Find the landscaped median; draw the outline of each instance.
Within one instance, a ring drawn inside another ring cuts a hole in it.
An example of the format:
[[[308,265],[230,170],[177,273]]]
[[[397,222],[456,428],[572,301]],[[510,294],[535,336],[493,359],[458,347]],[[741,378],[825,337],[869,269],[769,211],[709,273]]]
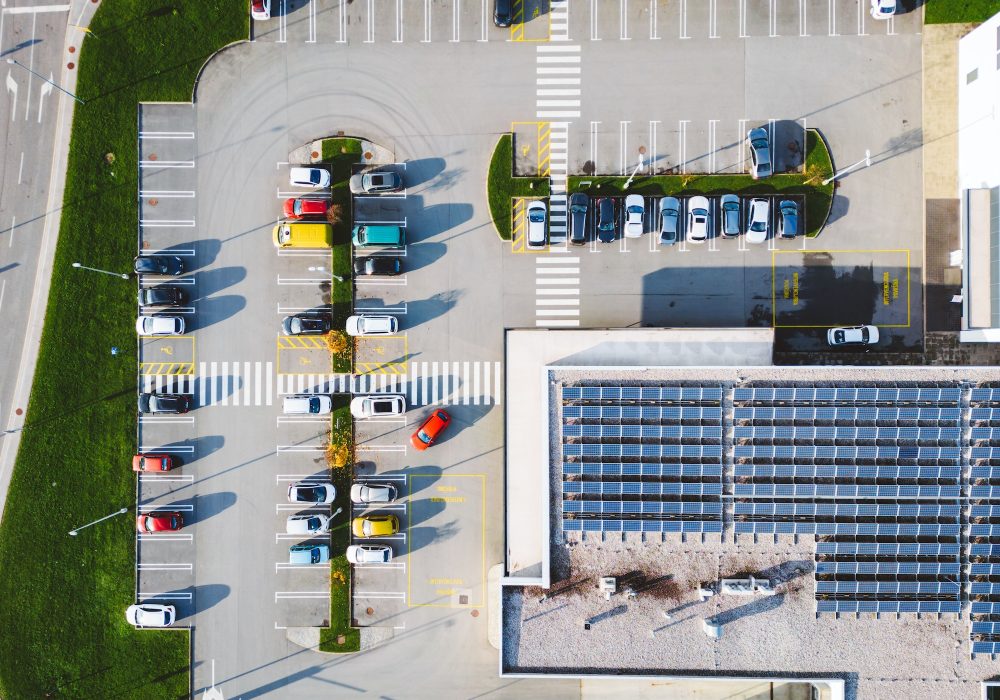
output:
[[[815,236],[823,229],[833,202],[834,184],[822,185],[823,180],[832,176],[833,168],[828,148],[820,134],[815,129],[808,129],[806,136],[806,160],[804,172],[777,174],[762,180],[754,180],[748,174],[672,175],[638,176],[633,179],[629,187],[625,188],[628,177],[610,176],[569,176],[569,192],[583,192],[593,197],[622,195],[634,193],[652,197],[705,195],[714,196],[730,193],[744,196],[763,195],[805,195],[805,236]]]
[[[509,241],[512,236],[512,200],[516,197],[526,197],[533,198],[549,196],[549,180],[545,177],[513,177],[513,134],[502,134],[495,147],[490,165],[487,186],[487,194],[492,220],[497,233],[502,240]]]
[[[137,110],[139,101],[190,101],[197,73],[215,50],[249,35],[246,0],[174,0],[168,5],[140,0],[117,0],[100,4],[79,52],[77,92],[87,103],[75,107],[60,228],[39,356],[0,533],[0,698],[172,698],[189,696],[189,636],[183,628],[165,631],[136,630],[125,621],[124,610],[135,601],[135,475],[128,465],[136,447],[136,282],[73,268],[72,262],[112,271],[128,271],[136,253],[137,191]],[[127,512],[68,536],[68,531],[126,507]]]
[[[347,395],[334,395],[331,434],[326,461],[331,471],[331,479],[336,488],[337,498],[332,507],[335,513],[338,507],[344,510],[333,519],[330,536],[331,555],[330,576],[331,593],[330,610],[330,627],[320,629],[320,651],[343,653],[358,651],[360,644],[360,631],[352,626],[351,579],[351,566],[344,555],[350,543],[350,527],[352,511],[349,494],[353,480],[353,421],[349,407],[351,397]]]

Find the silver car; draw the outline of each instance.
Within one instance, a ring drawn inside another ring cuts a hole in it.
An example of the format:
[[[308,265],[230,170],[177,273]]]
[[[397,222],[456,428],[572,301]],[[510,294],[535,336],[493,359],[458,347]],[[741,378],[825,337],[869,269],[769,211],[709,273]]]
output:
[[[710,219],[709,208],[709,203],[707,198],[703,196],[693,196],[688,201],[688,214],[686,234],[686,239],[691,242],[696,243],[703,243],[709,236]]]
[[[778,235],[782,238],[793,238],[797,235],[798,229],[798,207],[796,202],[792,200],[784,200],[779,203],[778,212],[779,212],[778,221]]]
[[[397,173],[386,171],[372,171],[354,174],[349,181],[350,191],[355,194],[372,194],[397,192],[402,190],[402,181]]]
[[[741,231],[740,200],[738,196],[734,194],[726,194],[721,197],[722,234],[727,237],[740,235]]]
[[[772,169],[768,130],[758,127],[748,131],[747,138],[747,146],[749,151],[751,163],[750,173],[753,179],[759,179],[768,177],[772,175]]]
[[[396,500],[397,496],[397,490],[395,484],[385,483],[356,483],[352,485],[350,495],[351,501],[356,504],[373,504],[390,503]]]
[[[748,209],[748,218],[746,238],[747,242],[757,244],[762,243],[767,239],[769,232],[769,217],[770,209],[768,200],[763,198],[754,198],[749,202]]]
[[[659,211],[660,229],[660,234],[659,243],[662,245],[672,245],[676,243],[678,239],[678,232],[680,205],[678,198],[668,196],[660,198],[658,207]]]

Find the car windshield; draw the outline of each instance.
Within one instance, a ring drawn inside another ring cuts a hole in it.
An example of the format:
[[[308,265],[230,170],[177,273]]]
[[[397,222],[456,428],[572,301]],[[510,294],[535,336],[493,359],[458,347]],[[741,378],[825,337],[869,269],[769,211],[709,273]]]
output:
[[[417,436],[419,440],[426,444],[430,444],[431,440],[430,436],[422,429],[418,431]]]
[[[869,332],[867,327],[863,327],[860,331],[861,339],[862,341],[867,343],[869,339]]]
[[[760,232],[765,231],[765,225],[763,221],[755,221],[750,225],[750,230],[756,232]]]
[[[312,501],[322,501],[325,495],[325,489],[320,486],[298,486],[298,495],[301,500]]]
[[[293,205],[293,210],[296,215],[302,215],[303,205],[302,200],[296,199]]]
[[[279,230],[278,234],[278,238],[279,244],[284,245],[289,241],[290,237],[290,229],[286,226],[282,226]]]
[[[643,207],[636,205],[628,207],[628,212],[631,214],[643,214]]]
[[[582,204],[575,204],[571,206],[571,210],[573,213],[584,214],[586,213],[587,209],[586,205]]]
[[[308,529],[312,531],[313,530],[318,530],[320,526],[320,522],[319,518],[315,517],[307,518],[306,524]]]
[[[320,170],[316,169],[311,169],[309,172],[309,179],[311,183],[315,184],[319,184],[321,180],[321,175]]]
[[[374,413],[387,413],[391,412],[392,408],[392,402],[387,400],[377,400],[372,402],[372,408]]]
[[[540,210],[532,210],[529,214],[529,220],[536,223],[544,221],[545,216],[544,211]]]
[[[309,400],[309,412],[314,414],[320,412],[320,401],[318,397],[311,397]]]
[[[835,342],[840,343],[845,342],[845,332],[842,330],[838,330],[834,332],[834,338]]]
[[[726,225],[727,229],[736,229],[738,226],[738,211],[735,209],[726,211]]]

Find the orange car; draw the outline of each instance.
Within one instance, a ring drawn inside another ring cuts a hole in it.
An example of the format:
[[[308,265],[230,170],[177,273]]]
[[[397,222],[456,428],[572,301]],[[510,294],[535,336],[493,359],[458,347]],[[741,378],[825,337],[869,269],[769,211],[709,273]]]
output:
[[[172,457],[164,454],[138,454],[133,457],[132,465],[133,471],[170,471],[174,466]]]
[[[418,450],[424,450],[435,442],[442,432],[450,423],[451,419],[448,413],[442,409],[436,409],[431,414],[411,437],[411,443]]]

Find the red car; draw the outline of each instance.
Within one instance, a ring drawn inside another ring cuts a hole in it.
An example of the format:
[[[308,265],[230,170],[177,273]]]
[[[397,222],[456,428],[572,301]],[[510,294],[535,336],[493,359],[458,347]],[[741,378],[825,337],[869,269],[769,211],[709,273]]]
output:
[[[435,442],[442,432],[449,424],[451,419],[448,413],[444,410],[440,409],[436,409],[431,414],[411,437],[411,443],[418,450],[424,450]]]
[[[290,198],[285,201],[283,209],[284,215],[287,219],[295,220],[307,217],[322,217],[326,215],[329,205],[329,201],[300,198]]]
[[[140,514],[137,518],[137,532],[146,534],[164,531],[171,531],[180,530],[183,525],[183,515],[179,512],[151,512]]]
[[[174,466],[172,457],[164,454],[138,454],[133,457],[132,467],[134,471],[170,471]]]

